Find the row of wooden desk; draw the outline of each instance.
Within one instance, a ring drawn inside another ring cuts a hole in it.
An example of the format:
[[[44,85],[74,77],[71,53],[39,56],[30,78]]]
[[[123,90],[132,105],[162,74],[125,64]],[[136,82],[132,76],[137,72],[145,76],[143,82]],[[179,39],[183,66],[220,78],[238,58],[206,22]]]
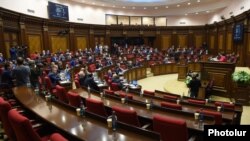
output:
[[[39,95],[36,95],[32,89],[25,87],[17,87],[12,89],[15,96],[20,103],[26,108],[57,128],[66,132],[75,138],[70,140],[75,140],[98,141],[109,141],[113,140],[126,141],[145,141],[158,140],[144,135],[141,135],[131,131],[119,128],[116,132],[112,132],[107,126],[107,123],[96,120],[89,117],[84,117],[84,118],[77,116],[75,110],[71,110],[68,108],[55,102],[46,102],[44,98]],[[87,93],[81,93],[81,95],[85,95]]]

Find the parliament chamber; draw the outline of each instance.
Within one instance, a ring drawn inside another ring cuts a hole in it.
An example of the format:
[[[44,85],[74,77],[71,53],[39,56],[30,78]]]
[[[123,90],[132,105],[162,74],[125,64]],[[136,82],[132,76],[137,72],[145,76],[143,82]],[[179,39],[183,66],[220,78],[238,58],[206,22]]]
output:
[[[241,0],[239,5],[245,5],[245,9],[237,7],[235,1],[197,0],[188,0],[172,2],[168,0],[158,0],[150,2],[125,0],[111,1],[92,0],[94,2],[73,0],[44,0],[28,0],[26,4],[16,0],[3,0],[0,4],[0,141],[126,141],[204,141],[206,126],[249,125],[250,83],[250,10],[250,2]],[[249,77],[245,85],[239,85],[234,79],[234,74],[243,70]],[[168,77],[175,74],[172,89],[176,91],[167,90],[168,86],[161,87],[170,83],[162,79],[151,81],[146,79],[152,77]],[[141,81],[147,81],[154,89],[148,87]],[[234,8],[235,15],[227,12]],[[198,11],[192,12],[193,7],[198,7]],[[216,9],[214,4],[217,4],[220,8]]]

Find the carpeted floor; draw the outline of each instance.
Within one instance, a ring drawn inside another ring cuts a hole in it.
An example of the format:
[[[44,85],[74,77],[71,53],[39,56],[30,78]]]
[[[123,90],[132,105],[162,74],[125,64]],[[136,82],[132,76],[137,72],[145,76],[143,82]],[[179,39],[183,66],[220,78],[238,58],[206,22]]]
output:
[[[177,81],[177,74],[171,74],[167,75],[163,75],[150,77],[143,79],[139,80],[138,82],[142,87],[143,90],[150,90],[152,91],[157,90],[166,91],[177,94],[183,94],[186,96],[188,93],[188,89],[183,81]],[[241,124],[250,124],[250,106],[243,106],[243,112],[241,122]],[[224,102],[230,101],[228,98],[216,96],[212,96],[213,101],[214,100],[221,101],[226,101]],[[236,68],[236,71],[243,70],[245,70],[249,72],[250,74],[250,70],[247,68]]]

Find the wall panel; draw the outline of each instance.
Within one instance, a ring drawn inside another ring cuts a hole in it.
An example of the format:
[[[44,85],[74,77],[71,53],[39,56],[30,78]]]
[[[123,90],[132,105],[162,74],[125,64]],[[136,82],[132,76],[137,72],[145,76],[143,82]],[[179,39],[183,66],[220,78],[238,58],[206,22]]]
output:
[[[77,50],[80,49],[85,50],[83,49],[87,48],[87,37],[81,36],[83,37],[78,36],[77,38],[76,36],[76,44]]]
[[[29,53],[41,52],[42,50],[41,35],[28,35],[28,44],[29,48],[27,49],[29,49]]]
[[[232,51],[232,33],[227,33],[227,38],[226,42],[227,40],[226,45],[226,51]]]
[[[210,48],[213,49],[215,48],[215,36],[213,35],[211,36],[210,37]]]
[[[202,46],[203,36],[201,35],[195,35],[195,46],[196,48],[200,48]]]
[[[164,35],[162,36],[161,37],[161,49],[164,50],[165,50],[171,47],[171,35]]]
[[[224,40],[223,34],[219,34],[219,35],[218,39],[219,37],[218,42],[218,48],[220,51],[223,50],[223,38]]]
[[[51,51],[54,53],[58,51],[58,50],[65,51],[68,49],[68,38],[65,36],[50,36],[51,46]]]
[[[177,41],[178,47],[184,48],[182,47],[187,47],[187,35],[178,35],[177,37]]]

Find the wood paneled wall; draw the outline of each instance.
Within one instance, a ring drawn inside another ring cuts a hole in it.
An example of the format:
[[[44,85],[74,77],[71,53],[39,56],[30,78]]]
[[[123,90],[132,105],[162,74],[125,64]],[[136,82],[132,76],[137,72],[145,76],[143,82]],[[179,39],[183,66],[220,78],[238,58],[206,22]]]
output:
[[[9,48],[14,45],[29,45],[28,53],[31,53],[35,51],[47,50],[48,49],[55,53],[59,49],[64,50],[68,49],[73,50],[88,48],[94,48],[96,44],[109,45],[112,43],[110,41],[111,37],[141,37],[146,40],[149,38],[154,38],[152,45],[156,48],[161,49],[166,49],[172,46],[179,47],[200,47],[204,41],[207,43],[209,48],[209,52],[214,55],[221,51],[228,53],[234,52],[240,55],[240,59],[238,63],[239,66],[250,66],[250,11],[247,11],[242,14],[221,22],[209,25],[195,26],[155,27],[157,26],[142,26],[108,25],[95,25],[65,22],[39,18],[21,14],[6,9],[0,8],[0,46],[1,44],[0,51],[7,57],[9,57]],[[239,43],[235,43],[232,38],[233,28],[236,23],[244,23],[244,41]]]

